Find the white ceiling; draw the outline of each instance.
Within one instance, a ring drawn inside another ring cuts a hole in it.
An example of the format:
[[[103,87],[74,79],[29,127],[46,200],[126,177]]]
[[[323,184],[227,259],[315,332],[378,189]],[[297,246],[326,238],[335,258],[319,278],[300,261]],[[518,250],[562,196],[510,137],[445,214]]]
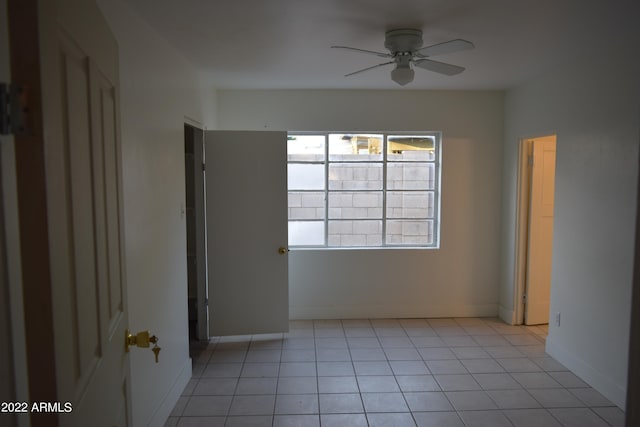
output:
[[[384,52],[384,32],[396,28],[417,28],[423,30],[424,46],[456,38],[473,41],[475,50],[440,56],[434,59],[466,67],[466,72],[449,78],[417,68],[415,80],[405,87],[409,89],[505,89],[519,84],[563,61],[571,60],[574,55],[588,53],[606,58],[606,49],[612,49],[626,37],[638,37],[639,1],[633,0],[305,0],[125,0],[159,33],[197,67],[211,77],[215,86],[224,89],[396,89],[401,87],[390,80],[391,67],[378,68],[369,72],[346,78],[344,74],[386,61],[378,57],[329,48],[333,45],[343,45]]]

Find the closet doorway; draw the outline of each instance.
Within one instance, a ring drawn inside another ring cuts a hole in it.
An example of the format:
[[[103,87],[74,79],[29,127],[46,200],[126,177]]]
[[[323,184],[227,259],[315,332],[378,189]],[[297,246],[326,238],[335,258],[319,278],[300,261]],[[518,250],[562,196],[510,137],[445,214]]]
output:
[[[517,247],[516,268],[516,323],[531,325],[548,324],[550,317],[549,308],[550,304],[553,238],[556,150],[556,135],[521,140],[520,145],[519,167]]]

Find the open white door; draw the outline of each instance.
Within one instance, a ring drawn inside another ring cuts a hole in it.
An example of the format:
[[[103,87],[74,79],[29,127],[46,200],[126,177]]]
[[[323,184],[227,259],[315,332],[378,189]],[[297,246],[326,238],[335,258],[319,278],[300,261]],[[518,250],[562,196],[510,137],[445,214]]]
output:
[[[288,251],[287,196],[286,133],[269,131],[205,131],[206,185],[206,213],[210,335],[217,336],[282,332],[288,331],[289,312],[288,303]]]
[[[49,137],[45,142],[47,168],[49,228],[56,358],[59,396],[61,400],[74,402],[73,412],[60,417],[61,425],[87,425],[122,426],[128,424],[130,401],[129,395],[128,360],[125,354],[124,340],[127,321],[123,242],[120,150],[118,53],[116,41],[93,0],[57,0],[57,10],[46,16],[48,41],[44,46],[42,65],[43,76],[44,121]]]
[[[525,324],[530,325],[549,323],[549,313],[552,255],[553,235],[556,144],[555,136],[550,136],[533,140],[533,165],[531,179],[527,273],[526,286]]]
[[[14,84],[30,86],[34,125],[25,135],[16,135],[16,162],[25,303],[25,321],[30,400],[34,402],[62,402],[58,412],[31,410],[31,426],[124,426],[130,424],[129,369],[124,345],[127,322],[126,288],[124,274],[118,91],[118,45],[93,0],[22,0],[10,6],[12,51],[20,50],[21,55],[12,55]]]

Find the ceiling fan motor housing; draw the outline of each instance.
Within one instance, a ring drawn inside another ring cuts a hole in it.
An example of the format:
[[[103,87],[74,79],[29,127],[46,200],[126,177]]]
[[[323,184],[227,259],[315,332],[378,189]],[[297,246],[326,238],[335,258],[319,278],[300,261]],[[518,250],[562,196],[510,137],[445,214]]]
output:
[[[384,45],[394,55],[400,52],[413,52],[421,47],[423,43],[421,30],[413,29],[396,29],[386,32]]]

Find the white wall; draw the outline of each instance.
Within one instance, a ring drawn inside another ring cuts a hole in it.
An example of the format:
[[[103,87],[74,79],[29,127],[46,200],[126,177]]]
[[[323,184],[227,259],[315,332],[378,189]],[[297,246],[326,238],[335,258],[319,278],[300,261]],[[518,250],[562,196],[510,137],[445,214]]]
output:
[[[212,114],[211,100],[214,94],[201,86],[201,79],[195,68],[161,38],[120,0],[99,0],[99,4],[119,43],[120,59],[121,132],[122,136],[126,259],[126,277],[128,286],[129,326],[134,331],[149,329],[159,337],[160,363],[154,364],[152,351],[140,349],[131,352],[133,426],[162,425],[176,402],[191,374],[191,363],[188,352],[186,246],[186,224],[181,210],[185,202],[184,143],[183,126],[185,119],[211,125],[214,120],[203,113]]]
[[[442,206],[441,248],[437,250],[291,250],[290,257],[290,318],[422,317],[455,316],[496,316],[499,288],[501,183],[503,123],[503,93],[496,91],[459,92],[437,91],[222,91],[218,93],[218,125],[220,129],[319,131],[442,131]]]
[[[500,304],[506,311],[513,310],[513,254],[515,225],[517,145],[519,138],[557,133],[557,156],[551,306],[551,317],[561,311],[561,327],[551,324],[547,344],[547,351],[618,405],[624,408],[634,247],[636,185],[638,169],[638,141],[640,137],[640,62],[637,54],[639,37],[635,37],[635,47],[624,43],[608,44],[606,62],[597,57],[576,60],[509,92],[505,104],[504,193],[503,266]]]

